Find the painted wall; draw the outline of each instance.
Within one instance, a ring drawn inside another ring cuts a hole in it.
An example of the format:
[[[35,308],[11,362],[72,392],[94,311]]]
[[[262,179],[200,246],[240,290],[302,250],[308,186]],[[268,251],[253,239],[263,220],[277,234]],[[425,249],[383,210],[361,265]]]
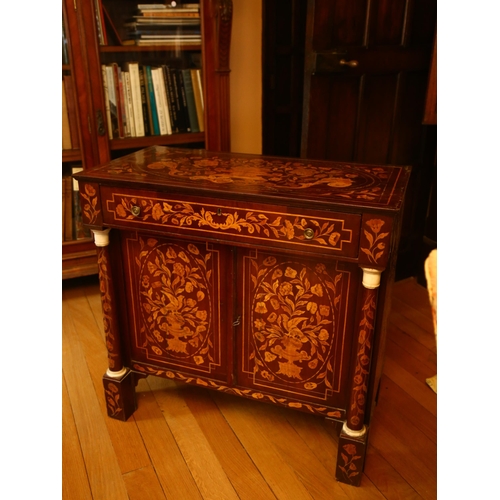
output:
[[[262,62],[261,58],[262,48],[262,0],[233,0],[233,18],[230,53],[230,120],[231,152],[262,154]]]

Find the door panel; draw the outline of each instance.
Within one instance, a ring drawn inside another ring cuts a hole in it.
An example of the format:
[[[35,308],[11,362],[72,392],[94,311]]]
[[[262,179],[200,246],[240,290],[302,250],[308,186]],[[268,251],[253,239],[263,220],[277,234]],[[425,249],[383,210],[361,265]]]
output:
[[[128,288],[127,299],[127,310],[133,330],[129,335],[130,343],[128,347],[131,366],[138,363],[192,375],[202,375],[228,382],[230,378],[232,331],[230,327],[232,308],[223,298],[229,296],[227,287],[232,285],[232,260],[230,247],[179,239],[172,239],[152,234],[149,236],[135,232],[122,231],[121,245],[124,265],[124,286]]]
[[[343,263],[330,259],[311,259],[269,251],[239,249],[237,258],[238,275],[243,277],[238,294],[238,303],[241,308],[241,325],[237,335],[237,348],[236,357],[238,384],[256,390],[297,401],[305,401],[338,408],[345,408],[347,394],[341,387],[348,388],[345,379],[348,375],[351,346],[352,312],[355,308],[356,286],[359,271],[357,265]]]
[[[403,221],[398,272],[399,277],[414,275],[417,260],[418,248],[421,244],[426,202],[430,195],[429,172],[434,166],[425,159],[434,156],[424,149],[433,143],[427,136],[436,132],[425,128],[422,124],[426,91],[436,23],[436,0],[309,0],[307,15],[301,156],[305,158],[388,164],[411,165],[413,169]]]

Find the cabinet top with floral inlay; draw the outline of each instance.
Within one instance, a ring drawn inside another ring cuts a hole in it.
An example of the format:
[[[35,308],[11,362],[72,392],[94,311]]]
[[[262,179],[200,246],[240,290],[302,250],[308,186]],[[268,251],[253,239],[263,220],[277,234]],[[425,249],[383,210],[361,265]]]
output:
[[[77,175],[78,180],[108,185],[140,188],[198,195],[209,195],[227,199],[252,200],[277,204],[286,199],[287,204],[318,206],[329,204],[372,207],[388,210],[399,210],[402,205],[404,194],[410,173],[410,167],[398,166],[368,165],[340,162],[285,158],[233,153],[213,152],[197,149],[187,149],[153,146],[112,161],[106,164],[83,172]]]

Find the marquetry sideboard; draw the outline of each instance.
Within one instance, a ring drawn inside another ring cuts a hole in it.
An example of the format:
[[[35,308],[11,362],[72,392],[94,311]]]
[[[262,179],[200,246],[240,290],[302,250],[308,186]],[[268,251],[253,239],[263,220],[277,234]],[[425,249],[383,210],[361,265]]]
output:
[[[109,367],[103,379],[109,417],[126,420],[136,409],[135,386],[139,376],[155,375],[310,413],[343,423],[339,444],[336,478],[358,486],[363,468],[370,421],[382,368],[389,289],[393,278],[404,196],[410,172],[409,167],[352,164],[203,151],[154,146],[77,174],[84,223],[92,229],[96,246]]]

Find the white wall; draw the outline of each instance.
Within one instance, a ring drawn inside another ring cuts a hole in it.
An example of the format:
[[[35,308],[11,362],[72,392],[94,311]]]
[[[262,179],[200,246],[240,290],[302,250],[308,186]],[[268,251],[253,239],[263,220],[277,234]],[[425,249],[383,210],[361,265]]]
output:
[[[233,18],[230,53],[230,122],[231,152],[262,154],[262,8],[262,0],[233,0]]]

